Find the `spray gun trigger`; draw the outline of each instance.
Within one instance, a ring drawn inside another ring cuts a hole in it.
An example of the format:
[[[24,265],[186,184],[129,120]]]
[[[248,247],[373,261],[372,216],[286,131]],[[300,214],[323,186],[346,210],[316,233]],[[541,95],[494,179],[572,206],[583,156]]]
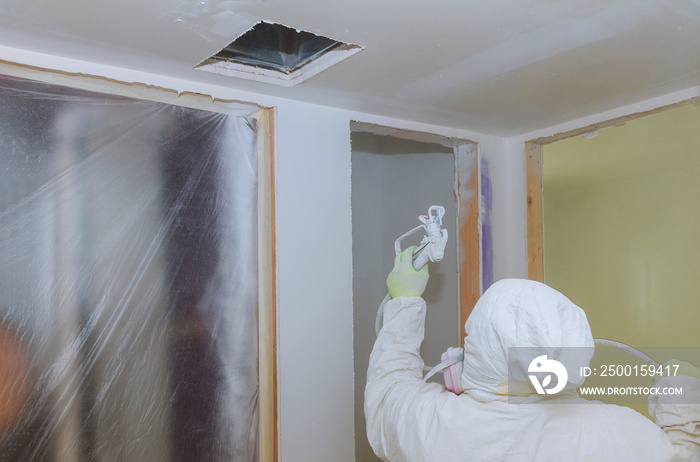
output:
[[[429,244],[428,242],[422,242],[415,250],[413,254],[412,259],[414,262],[418,257],[420,252],[426,248]]]

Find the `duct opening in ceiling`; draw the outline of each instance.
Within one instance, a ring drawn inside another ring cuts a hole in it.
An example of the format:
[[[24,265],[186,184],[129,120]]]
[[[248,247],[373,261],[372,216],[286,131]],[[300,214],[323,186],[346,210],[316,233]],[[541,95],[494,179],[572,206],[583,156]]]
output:
[[[198,65],[196,69],[230,76],[255,80],[286,86],[296,85],[360,51],[362,47],[278,24],[261,21],[221,50]]]

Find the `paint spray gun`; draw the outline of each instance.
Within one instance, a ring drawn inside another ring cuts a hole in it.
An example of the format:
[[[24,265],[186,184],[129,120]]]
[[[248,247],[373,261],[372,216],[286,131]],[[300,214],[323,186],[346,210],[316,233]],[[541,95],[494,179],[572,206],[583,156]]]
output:
[[[441,229],[442,225],[442,219],[445,213],[445,209],[441,206],[434,205],[429,208],[428,215],[422,215],[418,218],[423,224],[416,227],[396,239],[395,244],[395,251],[397,255],[402,252],[401,244],[404,239],[416,232],[422,230],[426,233],[423,237],[419,245],[414,252],[413,257],[413,267],[417,271],[423,268],[428,262],[436,262],[441,261],[444,256],[444,252],[448,238],[447,230]]]
[[[417,232],[422,230],[426,233],[417,247],[413,254],[413,267],[416,271],[420,271],[428,262],[436,262],[441,261],[444,256],[444,252],[448,238],[447,230],[442,229],[442,219],[445,213],[445,209],[441,206],[434,205],[429,208],[428,215],[422,215],[418,217],[422,224],[414,228],[397,238],[395,242],[395,251],[397,255],[402,252],[401,245],[402,241],[409,236]],[[383,316],[384,306],[391,298],[388,293],[380,305],[375,322],[375,333],[378,335],[383,323]]]

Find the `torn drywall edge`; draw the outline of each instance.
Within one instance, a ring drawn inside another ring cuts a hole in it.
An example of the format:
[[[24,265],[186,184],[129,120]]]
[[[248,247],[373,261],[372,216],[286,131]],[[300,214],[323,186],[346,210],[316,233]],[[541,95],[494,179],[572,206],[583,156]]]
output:
[[[287,74],[259,67],[251,66],[209,58],[194,68],[198,70],[213,73],[230,77],[247,79],[287,87],[296,85],[305,81],[345,60],[363,49],[359,46],[345,44],[328,52],[294,72]]]
[[[426,143],[431,143],[454,148],[460,145],[468,143],[474,143],[474,141],[464,138],[453,137],[441,135],[434,132],[394,127],[373,123],[364,122],[356,120],[351,120],[350,125],[351,131],[364,132],[382,136],[391,136],[397,138],[411,140]]]
[[[389,116],[367,113],[345,109],[339,109],[348,115],[351,131],[365,131],[380,135],[387,135],[406,138],[424,142],[431,142],[445,146],[454,147],[467,141],[475,143],[488,143],[500,139],[494,136],[475,132],[465,129],[414,121],[406,119],[397,119]],[[415,134],[428,134],[432,138],[410,138]]]
[[[217,86],[134,70],[105,65],[0,46],[0,73],[12,76],[88,90],[150,100],[228,114],[241,115],[240,111],[253,113],[261,106],[273,106],[264,102],[256,103],[248,102],[261,99],[258,94],[239,91]]]
[[[257,20],[249,23],[244,27],[237,29],[237,33],[233,34],[232,38],[228,39],[229,44],[237,40],[242,36],[252,30],[257,23],[262,20]],[[194,67],[197,69],[208,64],[209,61],[213,59],[211,57],[221,52],[228,44],[227,44],[208,57],[204,59]],[[268,22],[263,20],[261,22]]]
[[[624,118],[633,118],[642,117],[651,113],[680,105],[691,104],[700,98],[700,85],[675,92],[641,101],[636,103],[620,107],[546,128],[537,130],[524,134],[512,137],[515,142],[523,144],[529,141],[534,141],[563,136],[561,137],[575,136],[574,132],[580,131],[580,134],[599,128],[603,128],[617,124],[617,120]]]
[[[210,95],[189,91],[179,92],[169,88],[137,82],[125,82],[100,76],[44,69],[30,66],[18,65],[0,60],[0,74],[10,75],[16,77],[91,91],[182,106],[202,110],[246,117],[254,115],[260,106],[255,104],[234,100],[223,100]]]

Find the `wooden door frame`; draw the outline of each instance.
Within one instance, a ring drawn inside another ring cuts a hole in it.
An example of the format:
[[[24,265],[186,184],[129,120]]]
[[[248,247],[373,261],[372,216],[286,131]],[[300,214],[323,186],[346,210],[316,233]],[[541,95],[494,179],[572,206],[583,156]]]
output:
[[[455,192],[457,199],[458,254],[458,291],[459,309],[460,347],[464,342],[463,328],[466,321],[483,291],[482,276],[482,257],[481,252],[482,234],[479,209],[480,186],[479,181],[480,176],[478,144],[470,141],[454,146],[455,158]]]
[[[278,342],[277,280],[275,212],[276,208],[275,185],[275,118],[276,112],[274,108],[261,108],[256,115],[258,123],[258,232],[258,331],[259,395],[258,409],[259,415],[259,448],[260,462],[277,462],[279,458],[279,447],[280,431],[279,427]]]

